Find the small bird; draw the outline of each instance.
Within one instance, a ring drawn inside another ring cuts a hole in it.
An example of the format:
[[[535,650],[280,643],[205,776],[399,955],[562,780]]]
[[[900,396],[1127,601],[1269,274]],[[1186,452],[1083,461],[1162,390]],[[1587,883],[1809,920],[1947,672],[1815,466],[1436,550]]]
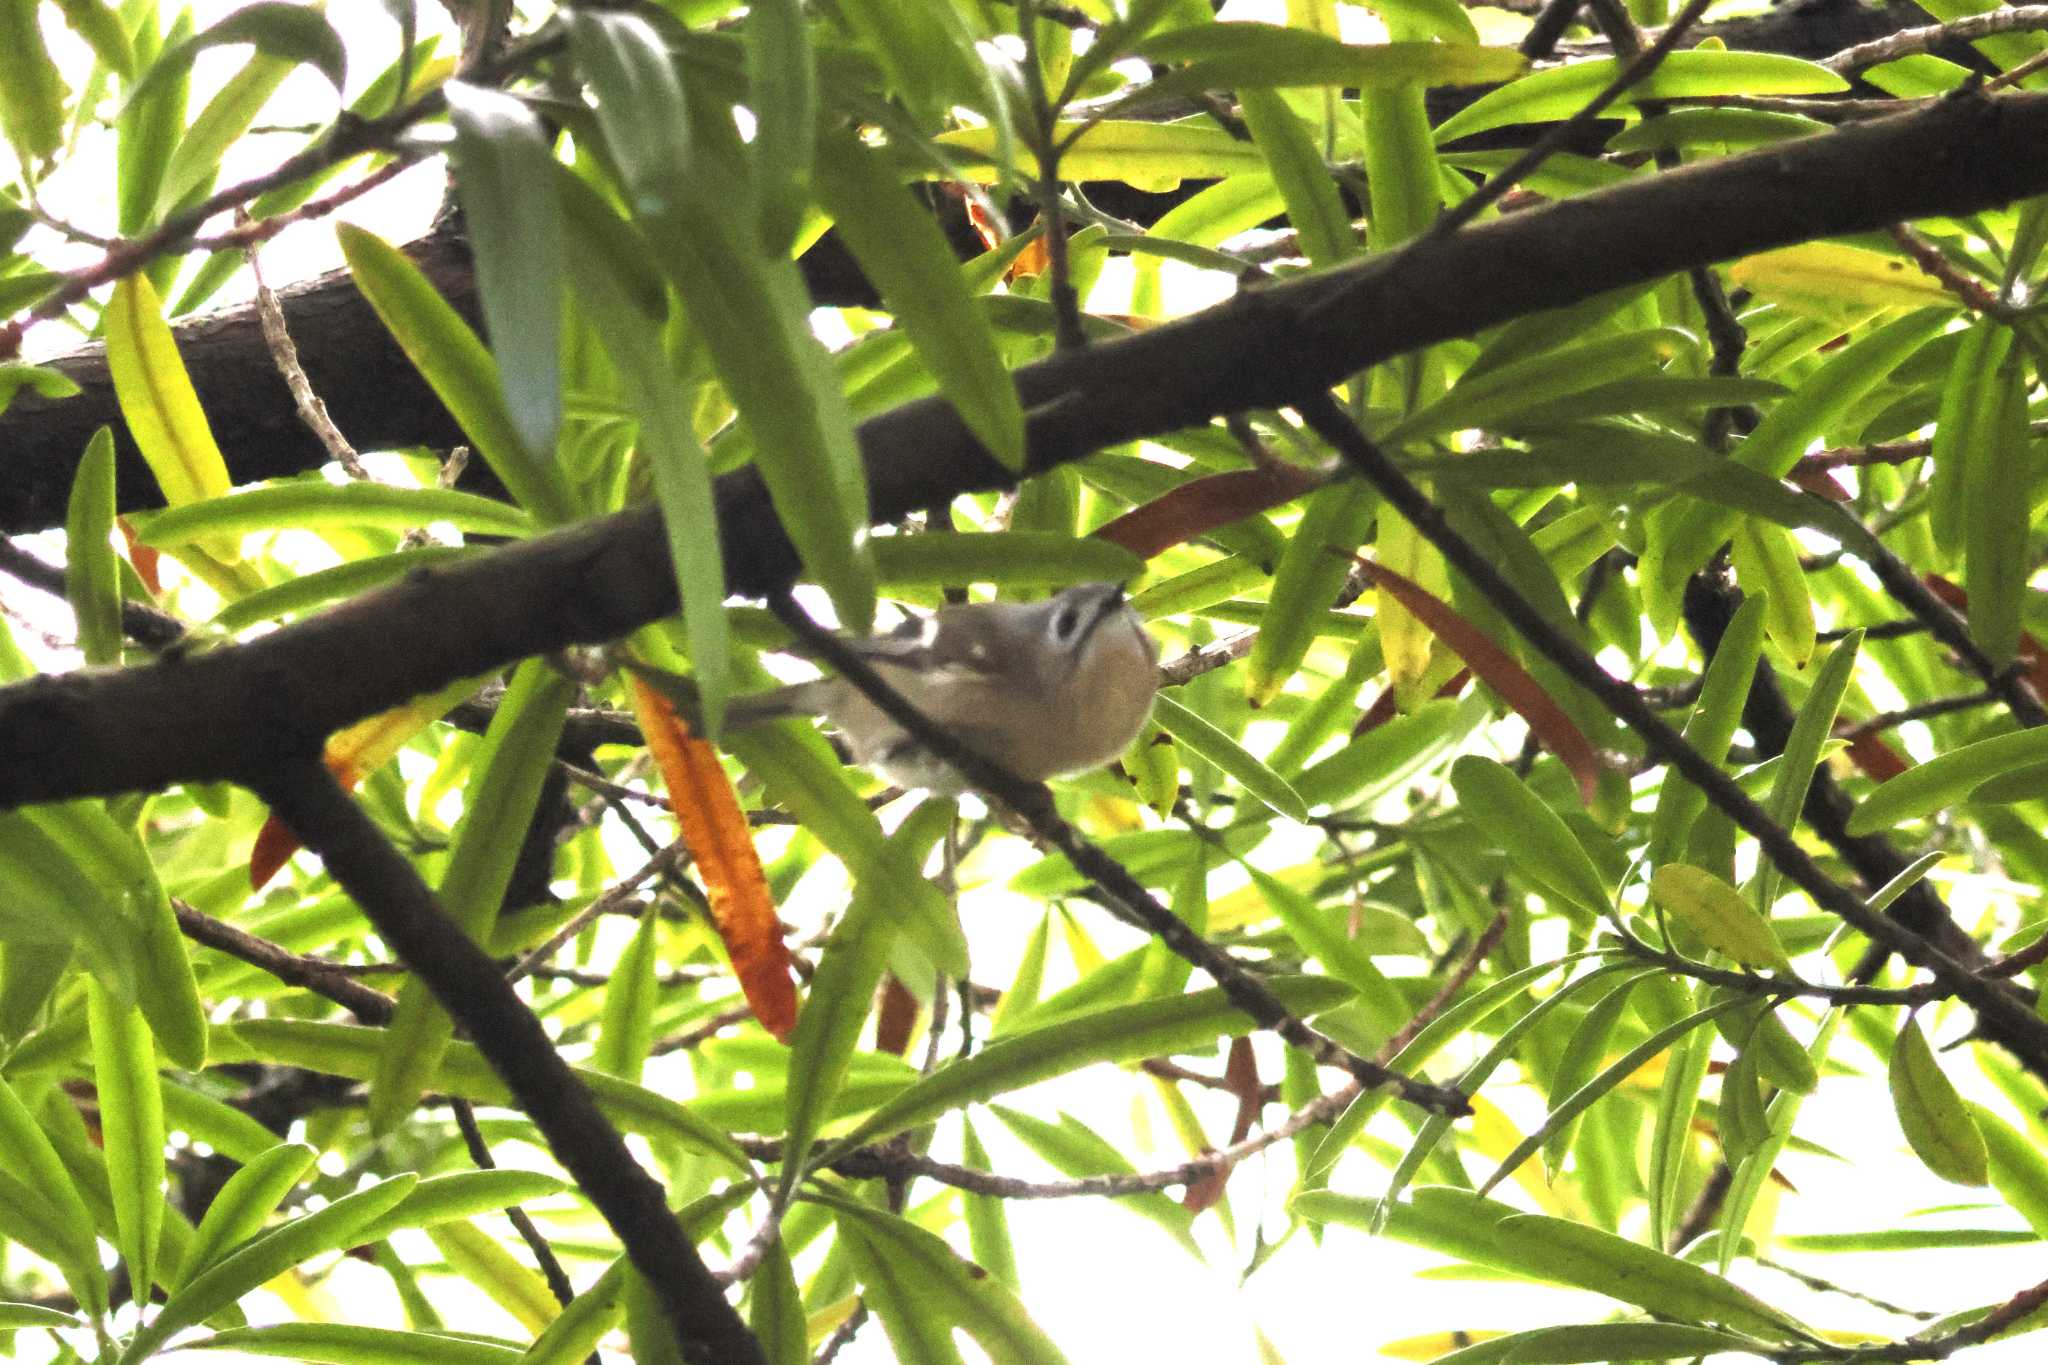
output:
[[[1157,648],[1118,584],[1096,582],[1077,585],[1041,602],[955,604],[874,637],[848,637],[846,643],[899,693],[964,746],[1031,781],[1106,765],[1129,745],[1148,719],[1158,685]],[[821,715],[844,736],[854,760],[900,785],[948,793],[961,791],[964,780],[949,763],[929,751],[844,678],[826,677],[732,700],[725,724],[738,728],[792,715]]]

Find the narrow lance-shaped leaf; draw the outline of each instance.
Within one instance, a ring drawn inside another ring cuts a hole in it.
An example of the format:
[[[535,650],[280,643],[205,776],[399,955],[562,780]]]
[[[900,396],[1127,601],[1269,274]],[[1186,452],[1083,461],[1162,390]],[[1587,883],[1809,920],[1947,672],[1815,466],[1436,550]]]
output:
[[[45,45],[38,20],[39,0],[0,0],[0,124],[24,166],[52,157],[62,144],[66,87]]]
[[[560,272],[565,240],[559,201],[544,188],[555,170],[549,136],[537,117],[520,100],[457,80],[444,87],[455,132],[454,163],[466,228],[474,248],[481,303],[510,418],[531,458],[550,460],[561,424],[560,340],[562,305]]]
[[[278,1226],[249,1241],[180,1288],[128,1344],[117,1365],[135,1365],[153,1355],[174,1334],[207,1319],[280,1274],[322,1252],[346,1245],[351,1234],[403,1198],[418,1182],[418,1176],[407,1172],[338,1199],[320,1210]]]
[[[659,323],[668,298],[657,276],[642,280],[636,255],[646,244],[593,189],[564,168],[556,167],[555,180],[576,246],[569,263],[578,296],[606,324],[596,329],[639,419],[640,452],[650,466],[682,607],[685,635],[702,724],[709,738],[719,735],[732,682],[731,646],[724,604],[726,581],[708,456],[697,436],[689,413],[694,390],[681,383],[662,343]]]
[[[154,1283],[157,1245],[165,1212],[165,1130],[155,1072],[155,1049],[141,1012],[88,977],[87,998],[93,1045],[94,1069],[109,1181],[123,1259],[135,1285]]]
[[[1787,529],[1750,516],[1739,521],[1733,534],[1732,555],[1738,580],[1746,594],[1762,597],[1767,602],[1766,631],[1794,668],[1805,668],[1817,643],[1811,595],[1800,560],[1797,543]]]
[[[887,961],[893,939],[903,926],[893,922],[887,902],[871,888],[857,890],[851,906],[831,935],[811,984],[810,997],[791,1041],[784,1176],[777,1200],[786,1202],[806,1168],[808,1150],[844,1082],[856,1043]],[[953,820],[957,809],[951,801],[933,799],[922,804],[898,833],[906,854],[915,851],[919,863]]]
[[[1360,560],[1359,564],[1378,586],[1395,596],[1461,658],[1475,675],[1508,701],[1542,743],[1572,771],[1583,800],[1590,804],[1597,791],[1601,764],[1591,744],[1559,706],[1509,654],[1442,601],[1387,567]]]
[[[774,900],[767,885],[744,811],[713,746],[689,733],[666,698],[638,678],[632,687],[634,708],[669,793],[671,805],[709,897],[713,919],[749,1005],[764,1029],[785,1042],[798,1019],[792,967]]]
[[[1996,370],[1987,396],[1992,410],[1981,432],[1982,443],[1971,453],[1965,475],[1964,583],[1967,593],[1970,631],[1993,661],[2007,664],[2019,654],[2022,615],[2031,569],[2028,547],[2035,466],[2030,446],[2028,399],[2030,384],[2016,347]]]
[[[346,81],[347,56],[343,41],[317,7],[276,0],[257,0],[186,40],[171,43],[157,56],[129,97],[131,101],[141,98],[159,82],[183,76],[202,51],[224,45],[251,44],[264,54],[315,67],[338,92]]]
[[[474,774],[466,790],[466,805],[438,895],[449,916],[470,936],[484,938],[496,918],[539,793],[541,781],[550,766],[575,685],[542,659],[522,663],[509,685],[474,760]],[[387,1034],[381,1065],[371,1091],[370,1116],[373,1130],[386,1133],[419,1101],[452,1036],[452,1023],[416,976],[401,987],[397,1011]]]
[[[1727,627],[1705,673],[1700,697],[1684,729],[1685,740],[1711,762],[1722,763],[1739,722],[1760,654],[1764,634],[1766,603],[1753,597],[1742,604]],[[1686,838],[1705,803],[1705,794],[1668,767],[1651,826],[1648,856],[1653,866],[1671,861],[1682,854]]]
[[[939,385],[976,437],[1005,468],[1022,472],[1025,462],[1024,418],[1016,387],[1004,365],[987,318],[967,288],[953,254],[928,211],[911,198],[882,156],[848,133],[830,135],[812,172],[819,199]]]
[[[1779,769],[1763,806],[1777,824],[1786,829],[1795,828],[1848,686],[1860,651],[1863,633],[1859,627],[1840,641],[1817,671],[1809,694],[1802,704],[1779,760]],[[1758,907],[1767,916],[1775,900],[1779,874],[1775,865],[1766,859],[1758,870],[1755,887]]]
[[[1852,811],[1847,822],[1848,833],[1859,836],[1882,832],[1906,821],[1928,815],[1970,797],[1975,790],[2007,775],[2048,764],[2048,726],[1976,741],[1931,759],[1878,786]]]
[[[118,567],[110,536],[115,508],[114,447],[111,430],[103,425],[90,440],[73,481],[66,523],[67,592],[78,624],[80,649],[89,665],[119,662],[122,644]]]
[[[573,503],[551,451],[528,448],[508,407],[498,366],[480,341],[413,263],[394,247],[358,226],[342,224],[336,234],[358,287],[411,361],[459,423],[519,505],[545,524],[560,523],[573,516]]]
[[[744,36],[748,85],[756,132],[751,147],[754,164],[753,184],[757,187],[756,224],[763,250],[771,256],[789,252],[805,211],[804,191],[814,164],[817,96],[815,62],[800,0],[759,0],[748,7]]]
[[[764,258],[753,233],[727,211],[744,198],[735,167],[690,144],[686,130],[702,140],[709,130],[694,126],[667,47],[637,16],[582,13],[572,19],[572,45],[598,96],[598,115],[631,190],[638,221],[694,317],[719,320],[703,333],[713,364],[752,436],[752,449],[775,509],[807,569],[828,592],[843,626],[860,631],[871,626],[875,601],[874,569],[866,546],[867,480],[845,398],[808,323],[808,299],[792,261]]]
[[[1668,864],[1657,869],[1650,882],[1655,900],[1712,948],[1747,966],[1789,969],[1790,964],[1767,919],[1733,887],[1709,871],[1682,864]]]
[[[1916,1021],[1908,1016],[1895,1042],[1889,1068],[1889,1083],[1895,1112],[1911,1149],[1935,1175],[1955,1183],[1980,1186],[1989,1182],[1989,1160],[1984,1138],[1962,1098],[1941,1069]]]
[[[1517,870],[1544,893],[1597,919],[1611,911],[1611,894],[1604,879],[1570,827],[1508,768],[1490,759],[1467,754],[1452,765],[1451,780],[1465,814],[1499,843]]]
[[[1291,820],[1306,821],[1308,811],[1301,796],[1288,781],[1199,714],[1164,694],[1154,700],[1154,717],[1158,725],[1174,736],[1182,745],[1212,763],[1276,813]]]

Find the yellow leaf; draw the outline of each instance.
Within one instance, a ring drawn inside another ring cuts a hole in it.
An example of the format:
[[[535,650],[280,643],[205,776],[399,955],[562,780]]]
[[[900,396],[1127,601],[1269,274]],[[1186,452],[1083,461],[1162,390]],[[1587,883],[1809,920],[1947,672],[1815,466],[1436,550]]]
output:
[[[1841,322],[1846,325],[1886,309],[1914,309],[1932,306],[1959,307],[1959,301],[1911,262],[1900,257],[1863,248],[1825,242],[1811,242],[1747,257],[1728,268],[1731,282],[1747,288],[1764,299],[1809,316]]]

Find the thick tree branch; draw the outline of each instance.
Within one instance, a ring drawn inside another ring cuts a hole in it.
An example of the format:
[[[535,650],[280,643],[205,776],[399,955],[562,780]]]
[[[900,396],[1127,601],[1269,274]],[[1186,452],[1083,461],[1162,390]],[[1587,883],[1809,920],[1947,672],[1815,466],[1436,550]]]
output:
[[[2048,95],[1962,96],[1918,112],[1641,179],[1337,269],[1248,291],[1232,301],[1166,326],[1031,365],[1016,375],[1029,414],[1030,468],[1040,472],[1115,443],[1204,423],[1225,412],[1288,406],[1365,367],[1413,349],[1702,263],[1925,215],[1968,213],[2048,190]],[[657,512],[643,507],[411,579],[261,638],[151,668],[47,677],[0,690],[0,804],[158,788],[181,781],[258,778],[284,760],[310,752],[333,730],[448,682],[568,645],[612,640],[677,608]],[[979,447],[949,404],[934,398],[903,405],[861,425],[874,520],[887,521],[963,492],[1007,486],[1015,479]],[[717,503],[730,584],[739,593],[764,594],[792,582],[799,566],[755,474],[749,469],[720,480]],[[1873,176],[1871,166],[1907,168],[1899,175]]]

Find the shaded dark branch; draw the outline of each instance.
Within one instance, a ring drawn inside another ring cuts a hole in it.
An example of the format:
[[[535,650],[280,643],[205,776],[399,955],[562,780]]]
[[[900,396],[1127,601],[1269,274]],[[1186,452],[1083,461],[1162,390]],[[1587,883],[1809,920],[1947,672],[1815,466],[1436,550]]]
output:
[[[677,1337],[683,1356],[696,1365],[766,1365],[759,1344],[736,1313],[669,1208],[663,1187],[641,1166],[494,962],[445,913],[432,891],[312,754],[301,763],[279,765],[257,792],[325,866],[477,1046],[547,1141],[552,1152],[616,1233],[634,1266],[645,1277]]]
[[[124,598],[120,605],[122,631],[131,639],[151,651],[161,651],[184,639],[185,627],[177,618],[148,606]],[[0,571],[34,588],[60,598],[66,597],[66,569],[42,560],[11,539],[0,537]]]
[[[1030,470],[1043,471],[1121,441],[1159,435],[1236,410],[1281,407],[1393,355],[1709,261],[1933,213],[1960,214],[2048,190],[2048,95],[1958,96],[1919,112],[1629,182],[1332,269],[1258,288],[1188,318],[1026,367],[1015,376],[1028,414]],[[313,748],[334,730],[450,682],[572,644],[610,641],[677,608],[658,512],[644,507],[433,570],[254,640],[158,668],[67,675],[0,688],[0,805],[242,776]],[[949,403],[934,396],[880,414],[860,426],[874,522],[887,522],[953,494],[1013,485],[1017,478],[979,448]],[[793,582],[800,565],[752,469],[722,478],[716,496],[729,583],[739,593],[764,594]],[[1870,165],[1914,165],[1914,176],[1871,176]],[[249,719],[240,732],[218,722],[237,713]]]
[[[1741,829],[1756,839],[1763,854],[1822,908],[1842,918],[1869,939],[1923,967],[1977,1011],[1981,1021],[2010,1035],[2008,1043],[2030,1066],[2048,1070],[2048,1024],[2005,987],[1980,979],[1954,957],[1887,916],[1872,912],[1862,899],[1827,875],[1796,840],[1716,764],[1706,759],[1641,699],[1633,687],[1614,678],[1515,589],[1485,556],[1452,529],[1443,514],[1364,434],[1325,392],[1297,405],[1305,421],[1363,475],[1536,648],[1643,738],[1649,750],[1696,786]]]
[[[351,968],[331,961],[298,955],[277,944],[201,912],[182,901],[173,900],[173,907],[181,932],[195,943],[214,949],[257,968],[287,984],[302,987],[350,1010],[364,1025],[388,1025],[395,1008],[394,999],[355,980]]]

